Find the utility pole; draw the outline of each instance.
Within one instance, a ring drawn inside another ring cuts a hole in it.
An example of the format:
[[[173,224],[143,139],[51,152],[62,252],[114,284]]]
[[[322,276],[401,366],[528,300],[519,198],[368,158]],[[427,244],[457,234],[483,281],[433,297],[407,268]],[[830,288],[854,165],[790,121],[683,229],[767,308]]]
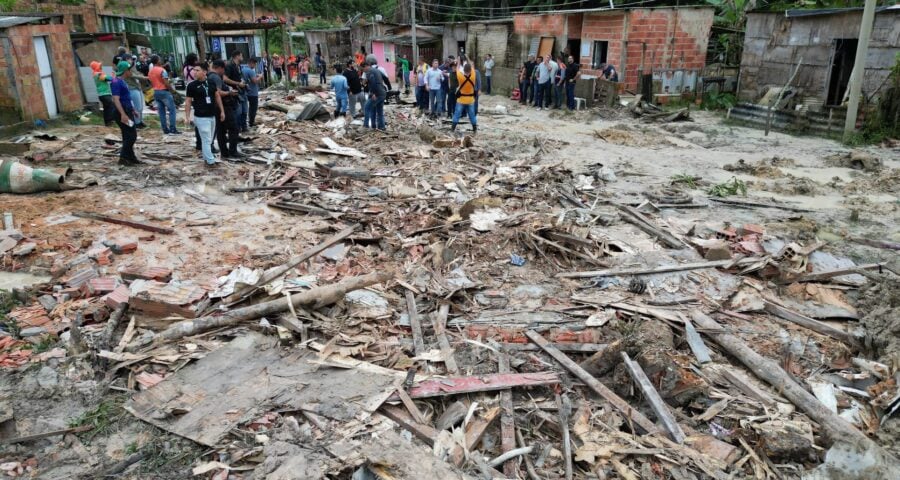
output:
[[[843,138],[846,141],[855,131],[861,92],[862,82],[865,75],[866,59],[872,28],[873,28],[876,0],[866,0],[860,27],[857,51],[849,85],[850,93]]]
[[[251,14],[252,16],[251,23],[256,23],[257,19],[255,9],[255,0],[251,0]]]
[[[411,29],[412,48],[413,56],[413,60],[412,58],[414,68],[419,65],[419,60],[417,40],[416,27],[416,19],[415,4],[415,0],[410,0]]]

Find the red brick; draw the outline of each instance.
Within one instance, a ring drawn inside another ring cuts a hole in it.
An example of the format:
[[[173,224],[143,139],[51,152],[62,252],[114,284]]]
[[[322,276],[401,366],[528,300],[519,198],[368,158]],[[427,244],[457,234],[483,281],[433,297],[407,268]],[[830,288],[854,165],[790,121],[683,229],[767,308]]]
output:
[[[171,278],[172,270],[164,267],[125,267],[119,269],[118,273],[119,273],[123,280],[129,281],[139,279],[150,280],[154,280],[162,282],[168,282]]]
[[[120,305],[124,303],[128,303],[130,295],[130,291],[126,285],[120,285],[114,289],[114,290],[103,297],[105,304],[110,308],[114,310]]]

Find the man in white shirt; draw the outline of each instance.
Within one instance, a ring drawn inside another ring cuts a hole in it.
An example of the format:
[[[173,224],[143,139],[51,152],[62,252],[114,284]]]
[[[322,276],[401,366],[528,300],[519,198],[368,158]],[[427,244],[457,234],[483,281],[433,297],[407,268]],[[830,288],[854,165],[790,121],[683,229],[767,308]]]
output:
[[[485,73],[484,75],[486,80],[485,87],[485,93],[489,95],[492,93],[492,70],[495,64],[494,60],[491,54],[487,54],[484,64]]]

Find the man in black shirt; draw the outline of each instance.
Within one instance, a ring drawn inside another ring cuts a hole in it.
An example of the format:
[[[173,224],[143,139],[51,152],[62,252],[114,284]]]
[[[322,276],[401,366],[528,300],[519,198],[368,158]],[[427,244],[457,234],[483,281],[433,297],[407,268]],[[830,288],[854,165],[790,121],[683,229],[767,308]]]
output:
[[[185,109],[185,123],[190,125],[192,117],[192,106],[193,108],[193,122],[200,139],[203,157],[208,166],[216,165],[216,161],[211,149],[216,115],[223,121],[225,116],[220,93],[215,84],[207,78],[208,64],[204,62],[193,67],[191,72],[195,80],[189,83],[186,88]]]
[[[537,64],[534,60],[534,55],[529,55],[528,60],[524,64],[524,76],[521,89],[520,87],[520,103],[527,105],[534,95],[535,87],[532,80],[534,70]]]
[[[362,83],[355,62],[351,60],[347,62],[345,70],[341,74],[347,78],[349,92],[348,95],[349,111],[352,119],[357,117],[356,108],[358,102],[361,108],[366,102],[365,94],[363,92]]]
[[[575,103],[575,84],[580,66],[574,62],[574,58],[570,55],[568,58],[568,64],[565,70],[565,76],[564,81],[566,94],[567,106],[569,110],[574,110],[576,106]]]
[[[223,81],[219,88],[219,94],[222,100],[225,117],[221,122],[220,127],[216,132],[219,145],[223,158],[241,158],[245,156],[237,150],[237,146],[239,139],[238,111],[239,107],[238,94],[237,90],[231,86],[229,82],[234,83],[232,79],[227,76],[225,62],[222,60],[217,60],[213,62],[213,70]]]

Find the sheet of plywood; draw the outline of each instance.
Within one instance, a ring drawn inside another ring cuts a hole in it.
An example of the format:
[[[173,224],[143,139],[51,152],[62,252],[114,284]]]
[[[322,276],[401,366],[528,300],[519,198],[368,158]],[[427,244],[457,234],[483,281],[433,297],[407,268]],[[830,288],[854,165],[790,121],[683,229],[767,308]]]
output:
[[[216,445],[221,438],[234,427],[274,409],[303,410],[342,422],[364,418],[376,410],[401,382],[396,376],[375,373],[357,368],[336,368],[316,362],[316,353],[306,349],[282,350],[276,340],[253,332],[236,339],[149,389],[135,395],[124,407],[135,416],[158,427],[208,446]]]

